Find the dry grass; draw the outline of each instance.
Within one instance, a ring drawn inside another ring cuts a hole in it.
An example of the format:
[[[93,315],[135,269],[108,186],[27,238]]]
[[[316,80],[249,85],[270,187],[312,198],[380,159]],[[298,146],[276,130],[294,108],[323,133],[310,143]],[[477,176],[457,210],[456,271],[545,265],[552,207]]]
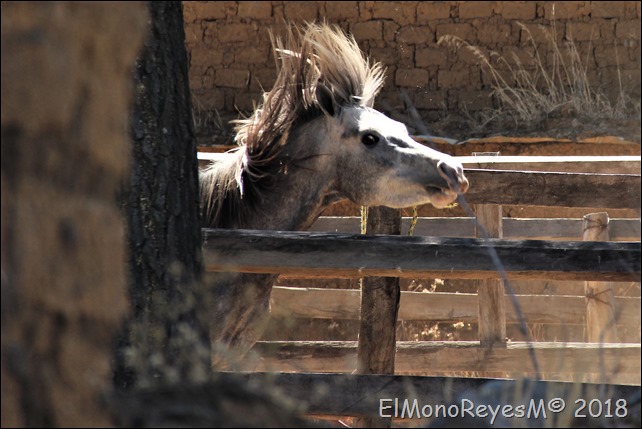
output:
[[[229,124],[231,118],[223,118],[217,109],[208,108],[201,103],[198,96],[192,90],[192,115],[194,128],[197,136],[215,139],[225,142],[232,142],[233,127]]]
[[[526,123],[531,124],[556,115],[579,117],[587,121],[610,119],[640,119],[640,101],[631,99],[619,78],[619,92],[616,100],[610,100],[601,89],[593,87],[589,78],[589,64],[593,57],[588,54],[583,58],[573,40],[565,40],[562,47],[554,24],[551,28],[539,27],[547,42],[542,46],[538,46],[529,28],[518,22],[521,29],[527,34],[532,50],[532,64],[525,65],[515,53],[507,58],[492,50],[488,55],[480,48],[472,45],[459,37],[448,35],[440,37],[439,44],[468,50],[477,58],[482,69],[491,78],[493,93],[499,104],[498,108],[485,113],[483,120],[488,123],[497,118],[509,116],[517,123]],[[547,52],[541,52],[541,48],[547,48]],[[613,51],[617,57],[617,48]],[[618,78],[620,73],[618,66]]]

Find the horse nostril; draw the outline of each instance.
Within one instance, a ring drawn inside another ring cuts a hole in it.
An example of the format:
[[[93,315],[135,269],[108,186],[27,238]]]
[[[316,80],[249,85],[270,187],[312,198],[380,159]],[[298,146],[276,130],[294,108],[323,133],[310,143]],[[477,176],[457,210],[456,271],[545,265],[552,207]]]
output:
[[[451,189],[459,194],[463,194],[468,190],[469,184],[463,173],[463,168],[459,163],[450,164],[444,160],[438,162],[437,166],[439,173],[446,181]]]

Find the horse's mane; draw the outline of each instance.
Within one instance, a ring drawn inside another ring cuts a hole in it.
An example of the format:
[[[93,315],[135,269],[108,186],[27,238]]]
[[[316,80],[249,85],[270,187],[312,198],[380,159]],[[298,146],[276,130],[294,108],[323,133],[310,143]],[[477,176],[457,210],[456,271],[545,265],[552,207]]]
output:
[[[372,107],[376,95],[383,85],[383,70],[379,63],[372,64],[362,53],[353,37],[345,34],[339,27],[326,24],[307,24],[303,28],[289,27],[285,43],[279,38],[270,35],[277,62],[277,77],[273,89],[263,94],[263,100],[250,117],[236,121],[236,142],[240,147],[229,160],[214,164],[201,174],[201,205],[204,225],[212,227],[232,227],[240,219],[242,205],[250,207],[275,180],[284,164],[280,158],[293,129],[322,115],[334,115],[339,113],[342,107],[351,106]]]

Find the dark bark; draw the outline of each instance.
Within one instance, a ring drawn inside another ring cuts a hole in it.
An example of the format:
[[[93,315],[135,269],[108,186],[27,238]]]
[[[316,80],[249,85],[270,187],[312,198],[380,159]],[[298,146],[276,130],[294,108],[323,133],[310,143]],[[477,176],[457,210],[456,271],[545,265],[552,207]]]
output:
[[[182,6],[180,2],[148,2],[151,19],[150,33],[137,63],[135,74],[135,102],[131,119],[131,131],[133,142],[131,176],[122,199],[127,225],[129,251],[130,293],[133,314],[126,324],[125,332],[118,345],[115,382],[120,388],[181,381],[202,381],[209,371],[209,336],[205,310],[206,300],[200,280],[202,269],[200,226],[198,215],[198,175],[196,153],[196,141],[193,128],[184,35]]]

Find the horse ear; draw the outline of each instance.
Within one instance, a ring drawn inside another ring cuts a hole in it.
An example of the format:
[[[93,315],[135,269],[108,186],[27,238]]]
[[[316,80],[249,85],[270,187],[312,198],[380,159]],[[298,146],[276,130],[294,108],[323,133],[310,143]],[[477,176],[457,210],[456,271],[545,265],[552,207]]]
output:
[[[316,98],[319,105],[321,109],[325,111],[328,115],[333,116],[335,115],[336,109],[335,101],[331,90],[321,83],[318,83],[316,90]]]

